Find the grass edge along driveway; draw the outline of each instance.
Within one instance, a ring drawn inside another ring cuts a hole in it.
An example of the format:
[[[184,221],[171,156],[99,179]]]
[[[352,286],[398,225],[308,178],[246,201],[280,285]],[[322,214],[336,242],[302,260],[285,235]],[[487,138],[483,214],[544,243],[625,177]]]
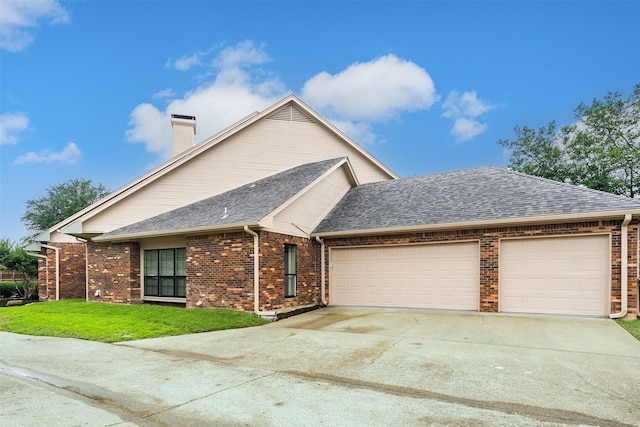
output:
[[[189,309],[156,305],[142,304],[125,305],[102,303],[90,303],[83,300],[62,300],[36,303],[20,306],[0,308],[0,331],[29,335],[74,338],[108,343],[211,331],[263,325],[269,321],[251,313],[219,309]]]

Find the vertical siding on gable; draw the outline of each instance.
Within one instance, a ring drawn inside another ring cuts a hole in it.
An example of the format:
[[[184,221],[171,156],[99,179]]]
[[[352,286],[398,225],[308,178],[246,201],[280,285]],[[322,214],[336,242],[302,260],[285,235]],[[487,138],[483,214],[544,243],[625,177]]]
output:
[[[343,165],[342,167],[334,171],[328,176],[280,212],[274,216],[274,221],[273,228],[268,230],[279,233],[303,237],[309,236],[299,229],[302,228],[305,232],[310,233],[313,229],[321,220],[338,202],[351,187],[351,183],[345,170],[347,166]]]
[[[391,179],[360,153],[319,124],[263,119],[189,161],[176,169],[89,219],[82,225],[85,233],[101,233],[110,231],[229,190],[302,164],[340,157],[349,157],[356,175],[361,183]]]

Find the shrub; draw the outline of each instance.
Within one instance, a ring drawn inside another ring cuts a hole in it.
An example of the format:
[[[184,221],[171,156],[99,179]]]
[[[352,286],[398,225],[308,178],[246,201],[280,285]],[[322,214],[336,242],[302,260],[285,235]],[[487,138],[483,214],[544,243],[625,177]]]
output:
[[[12,296],[17,293],[16,287],[16,283],[14,282],[0,282],[0,297],[4,298],[8,298]]]

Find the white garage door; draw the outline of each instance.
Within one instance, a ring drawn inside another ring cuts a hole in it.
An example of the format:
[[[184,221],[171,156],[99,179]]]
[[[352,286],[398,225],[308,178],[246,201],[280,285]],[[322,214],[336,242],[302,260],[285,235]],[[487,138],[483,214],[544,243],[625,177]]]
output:
[[[422,308],[469,310],[479,310],[479,247],[478,242],[419,245],[342,248],[332,249],[331,254],[330,291],[330,302],[335,305]]]
[[[504,240],[500,241],[500,281],[499,285],[500,311],[505,312],[584,315],[589,316],[606,316],[609,312],[609,285],[609,238],[606,234],[594,236],[582,236]]]

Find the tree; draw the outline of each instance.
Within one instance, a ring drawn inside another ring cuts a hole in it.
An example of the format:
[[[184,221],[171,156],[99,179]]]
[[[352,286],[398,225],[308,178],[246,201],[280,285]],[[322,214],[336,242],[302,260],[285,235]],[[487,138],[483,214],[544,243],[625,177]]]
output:
[[[602,100],[594,99],[590,105],[582,103],[574,111],[577,120],[575,124],[557,129],[554,121],[536,131],[527,127],[515,127],[516,138],[512,140],[499,140],[498,143],[510,150],[510,167],[522,172],[555,180],[584,185],[591,188],[632,197],[636,196],[640,188],[640,83],[635,86],[632,94],[625,100],[619,92],[609,93]]]
[[[36,281],[38,273],[38,262],[36,257],[30,255],[22,248],[17,246],[6,238],[0,240],[0,266],[1,268],[21,273],[23,277],[21,281],[16,283],[16,290],[19,297],[26,298],[30,297],[37,289]]]
[[[32,235],[37,234],[49,228],[65,219],[105,196],[109,193],[105,187],[101,184],[93,185],[91,180],[83,180],[73,179],[63,183],[47,188],[46,195],[37,199],[27,201],[25,214],[21,218]]]

